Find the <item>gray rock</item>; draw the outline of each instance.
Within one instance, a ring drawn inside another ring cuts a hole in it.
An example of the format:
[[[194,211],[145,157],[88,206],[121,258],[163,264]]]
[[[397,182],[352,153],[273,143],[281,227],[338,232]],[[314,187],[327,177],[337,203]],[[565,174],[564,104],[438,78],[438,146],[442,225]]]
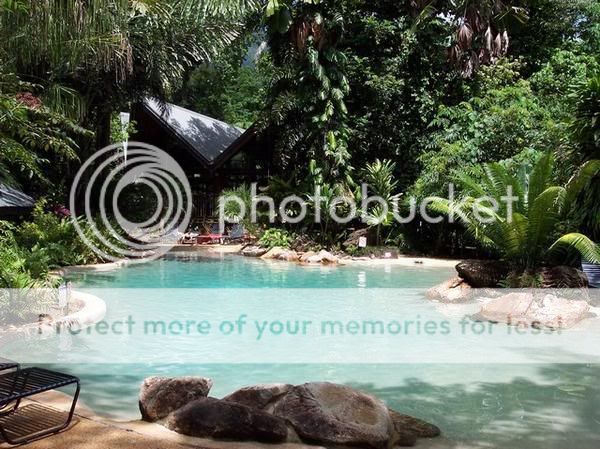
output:
[[[292,250],[289,250],[284,252],[278,256],[278,259],[290,262],[298,262],[300,258],[296,251]]]
[[[305,263],[314,264],[338,264],[338,257],[322,249],[319,253],[306,253],[301,257],[301,261]]]
[[[328,264],[337,264],[338,262],[338,257],[325,250],[321,250],[318,255],[321,257],[321,263]]]
[[[281,254],[285,253],[287,251],[285,248],[279,247],[274,247],[270,249],[266,252],[266,253],[261,256],[260,255],[261,259],[277,259],[279,258]]]
[[[436,426],[425,421],[408,415],[402,414],[394,410],[389,409],[390,416],[392,420],[395,429],[400,435],[405,434],[411,434],[418,438],[433,438],[439,436],[441,433],[440,429]]]
[[[546,267],[539,270],[538,272],[541,279],[541,287],[546,288],[587,288],[589,284],[587,276],[584,272],[575,268],[567,266],[557,266],[555,267]]]
[[[548,294],[541,301],[533,303],[526,315],[526,319],[532,326],[541,327],[545,327],[553,329],[568,329],[587,317],[590,307],[586,301],[568,299]]]
[[[275,402],[288,392],[293,386],[289,384],[261,384],[242,388],[223,398],[224,401],[234,402],[240,404],[253,408],[271,412]]]
[[[149,377],[144,380],[141,386],[139,397],[139,407],[143,420],[153,422],[162,419],[174,411],[192,401],[207,396],[212,386],[212,380],[202,377],[182,377],[178,378],[156,377]]]
[[[457,303],[469,301],[472,298],[473,292],[472,288],[462,278],[455,277],[429,289],[426,293],[426,297],[430,299],[446,303]]]
[[[202,398],[188,404],[170,414],[166,421],[165,426],[169,429],[178,433],[194,437],[227,439],[241,441],[255,441],[273,443],[284,442],[287,438],[288,430],[284,420],[270,414],[237,403],[211,398]]]
[[[492,300],[482,306],[479,317],[490,321],[506,323],[512,325],[543,328],[560,329],[570,328],[588,316],[590,306],[586,301],[562,298],[548,293],[542,298],[537,298],[531,293],[511,293]]]
[[[364,448],[383,449],[388,447],[394,438],[395,431],[387,408],[383,402],[371,396],[345,386],[329,383],[308,383],[292,388],[277,404],[273,412],[277,416],[286,419],[302,439],[308,442],[327,445],[355,446]]]
[[[305,262],[311,264],[321,264],[323,260],[322,256],[318,254],[315,254],[305,259]]]
[[[313,251],[309,251],[302,253],[300,257],[300,262],[307,263],[310,258],[316,255],[317,255],[317,253]]]
[[[490,301],[484,304],[479,313],[479,317],[490,321],[506,323],[516,323],[516,320],[523,319],[531,306],[534,299],[533,294],[529,293],[510,293]]]
[[[472,288],[486,288],[497,287],[500,281],[506,278],[508,274],[508,268],[503,262],[492,260],[466,260],[457,264],[455,268],[459,276],[467,282]]]
[[[267,253],[268,249],[267,248],[263,248],[259,246],[254,245],[250,245],[243,248],[241,252],[243,256],[250,257],[260,257]]]

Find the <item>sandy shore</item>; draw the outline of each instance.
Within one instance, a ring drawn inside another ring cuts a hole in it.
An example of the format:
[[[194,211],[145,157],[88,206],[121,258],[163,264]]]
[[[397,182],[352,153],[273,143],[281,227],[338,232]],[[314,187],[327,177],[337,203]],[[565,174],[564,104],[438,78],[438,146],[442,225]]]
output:
[[[76,411],[76,415],[70,427],[62,432],[23,446],[29,449],[167,449],[186,449],[190,448],[217,449],[319,449],[319,446],[310,446],[299,444],[281,444],[277,445],[248,442],[229,442],[189,437],[172,432],[160,425],[141,421],[115,422],[96,416],[92,410],[79,402]],[[47,414],[56,415],[58,419],[70,408],[71,398],[65,394],[53,391],[37,395],[35,401],[25,401],[22,406],[38,404],[48,407]],[[0,443],[0,448],[12,447],[4,443]]]

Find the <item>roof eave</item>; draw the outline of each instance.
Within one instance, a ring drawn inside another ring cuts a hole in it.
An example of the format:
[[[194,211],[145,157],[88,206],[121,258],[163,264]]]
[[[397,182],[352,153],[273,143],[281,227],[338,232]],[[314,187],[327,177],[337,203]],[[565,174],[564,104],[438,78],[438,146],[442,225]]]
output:
[[[195,149],[192,145],[179,135],[177,131],[172,127],[168,121],[164,119],[161,115],[157,114],[153,109],[146,104],[146,102],[142,102],[142,107],[155,118],[164,129],[192,154],[192,156],[202,164],[204,168],[210,171],[214,171],[214,162],[210,161]]]

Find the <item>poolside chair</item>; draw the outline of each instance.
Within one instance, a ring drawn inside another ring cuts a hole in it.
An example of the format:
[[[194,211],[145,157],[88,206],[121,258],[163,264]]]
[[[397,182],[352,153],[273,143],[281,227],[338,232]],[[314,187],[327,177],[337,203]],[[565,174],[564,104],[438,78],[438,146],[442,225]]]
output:
[[[243,224],[234,224],[230,231],[227,235],[223,237],[223,243],[244,243],[252,239],[251,238],[244,228]]]
[[[220,233],[219,224],[214,222],[210,227],[207,233],[196,236],[196,242],[199,244],[209,244],[222,243],[224,237],[222,233]]]
[[[0,359],[0,372],[13,369],[19,369],[19,364],[15,362],[3,359]]]
[[[196,244],[197,234],[193,233],[185,233],[181,238],[178,243],[184,245],[192,245]]]
[[[18,365],[10,362],[11,367],[16,369],[10,372],[6,367],[0,374],[0,435],[4,442],[14,445],[26,443],[62,431],[70,425],[73,417],[80,390],[80,382],[77,377],[41,368],[29,368],[19,369]],[[20,407],[22,399],[30,398],[41,393],[72,385],[76,387],[70,409],[65,420],[62,413],[58,414],[53,410],[38,404],[31,404]]]

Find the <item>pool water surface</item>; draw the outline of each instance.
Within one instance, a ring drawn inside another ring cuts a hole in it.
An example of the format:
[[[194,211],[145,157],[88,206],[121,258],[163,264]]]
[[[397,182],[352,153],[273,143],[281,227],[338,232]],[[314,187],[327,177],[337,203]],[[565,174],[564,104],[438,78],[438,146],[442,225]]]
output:
[[[45,360],[56,360],[51,366],[82,377],[82,401],[101,415],[123,420],[138,419],[137,396],[141,380],[150,375],[199,375],[213,378],[212,396],[221,397],[240,387],[260,383],[282,382],[296,384],[312,381],[328,381],[346,384],[375,395],[399,411],[428,420],[443,429],[443,439],[430,443],[438,447],[579,449],[600,448],[600,373],[598,364],[525,363],[514,364],[450,363],[347,363],[337,361],[313,363],[213,363],[219,349],[207,347],[201,339],[194,344],[178,339],[160,346],[155,342],[139,342],[130,336],[93,337],[84,333],[78,335],[43,337],[17,342],[2,349],[2,355],[19,359],[19,354],[35,352]],[[425,289],[451,277],[454,270],[447,268],[388,266],[304,267],[282,262],[268,262],[231,256],[209,258],[195,257],[172,257],[108,272],[77,275],[72,280],[76,289],[159,289],[156,294],[143,297],[110,293],[105,296],[108,320],[137,313],[159,313],[163,316],[195,316],[210,303],[183,297],[179,300],[173,289],[239,289],[239,300],[252,296],[253,289],[331,289],[331,298],[319,300],[319,313],[331,313],[359,301],[362,289],[385,288]],[[443,314],[419,293],[400,298],[384,298],[395,311],[439,319]],[[277,307],[284,311],[302,311],[303,302],[282,297]],[[413,339],[408,349],[425,353],[436,349],[428,346],[429,340]],[[448,337],[447,345],[461,344],[464,352],[476,351],[476,341],[455,342]],[[340,296],[339,289],[347,289],[346,298]],[[261,302],[247,300],[255,309]],[[131,363],[123,363],[127,354],[131,354]]]

